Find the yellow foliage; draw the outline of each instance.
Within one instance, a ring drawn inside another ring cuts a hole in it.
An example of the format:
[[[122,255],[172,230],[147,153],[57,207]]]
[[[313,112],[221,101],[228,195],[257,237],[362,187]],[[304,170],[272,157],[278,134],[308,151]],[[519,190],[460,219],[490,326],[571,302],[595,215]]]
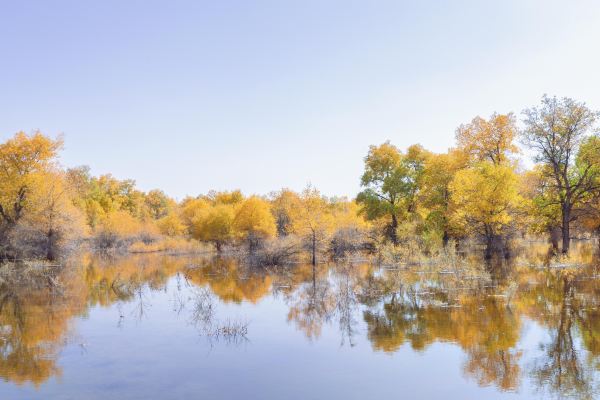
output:
[[[275,220],[271,212],[271,207],[268,202],[256,196],[253,196],[243,201],[236,214],[233,223],[236,233],[244,238],[249,234],[257,234],[266,237],[271,237],[275,236],[276,230]]]
[[[62,173],[58,171],[48,171],[33,174],[30,186],[29,214],[24,217],[30,225],[43,234],[51,234],[60,232],[61,240],[66,240],[82,236],[86,231],[85,217],[80,210],[75,207],[72,201],[72,193],[71,189],[67,184]]]
[[[144,230],[144,226],[141,222],[125,211],[116,211],[107,214],[102,220],[99,228],[102,232],[118,236],[125,237],[137,235]]]
[[[355,229],[362,230],[370,228],[370,223],[366,220],[360,212],[361,208],[355,201],[348,201],[344,200],[335,202],[332,205],[332,223],[335,228],[339,230],[344,229]]]
[[[176,213],[172,212],[157,221],[157,226],[159,230],[163,235],[170,236],[179,236],[184,234],[186,228],[181,219]]]
[[[500,114],[493,114],[488,121],[480,117],[476,117],[468,124],[462,125],[457,129],[456,136],[459,148],[469,154],[475,162],[488,161],[498,164],[504,163],[510,154],[518,152],[518,148],[513,143],[517,133],[516,121],[513,113],[504,115]]]
[[[278,236],[285,236],[291,233],[292,229],[291,222],[291,215],[294,208],[299,206],[300,200],[298,194],[288,189],[282,189],[279,191],[271,194],[272,200],[271,204],[272,206],[272,212],[275,218],[277,229]]]
[[[455,228],[465,233],[501,234],[506,227],[514,221],[514,212],[521,204],[523,200],[518,191],[518,177],[511,167],[504,165],[496,165],[490,162],[482,162],[473,167],[457,172],[450,185],[451,197],[451,221]]]
[[[194,217],[192,221],[192,234],[194,238],[202,241],[213,242],[219,251],[224,244],[233,238],[233,223],[235,212],[234,206],[221,204],[215,206],[201,209]]]
[[[27,212],[28,198],[31,193],[31,186],[35,178],[35,173],[42,173],[48,170],[62,145],[62,140],[53,140],[37,132],[30,136],[20,131],[11,139],[0,145],[0,215],[5,223],[14,224]]]
[[[333,217],[329,206],[327,202],[316,188],[309,186],[301,193],[299,206],[293,209],[291,214],[293,231],[299,235],[318,236],[320,237],[329,234],[333,229]]]
[[[192,232],[193,228],[192,228],[194,220],[200,212],[211,206],[211,205],[207,200],[199,198],[187,198],[182,201],[180,208],[180,213],[181,219],[183,224],[188,228],[189,232]]]

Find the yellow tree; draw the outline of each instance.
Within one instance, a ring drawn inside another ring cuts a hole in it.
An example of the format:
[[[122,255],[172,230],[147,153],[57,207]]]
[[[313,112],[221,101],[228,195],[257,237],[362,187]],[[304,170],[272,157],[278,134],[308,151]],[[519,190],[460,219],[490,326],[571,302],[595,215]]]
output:
[[[510,155],[518,152],[518,148],[513,143],[518,131],[517,130],[515,117],[512,113],[506,114],[499,114],[493,113],[488,120],[480,117],[476,117],[468,124],[464,124],[459,127],[456,132],[456,138],[459,149],[465,151],[474,162],[489,161],[498,165],[506,162]]]
[[[7,236],[10,232],[27,212],[32,183],[37,173],[42,173],[48,169],[55,160],[57,153],[63,144],[61,139],[53,140],[38,132],[31,135],[20,132],[0,146],[0,245],[5,246],[2,257],[6,257],[10,251],[6,246]]]
[[[291,233],[292,229],[291,222],[291,218],[292,210],[299,205],[300,200],[298,194],[291,190],[283,188],[279,191],[271,193],[271,209],[276,221],[277,229],[277,234],[281,237],[286,236]]]
[[[317,252],[318,248],[329,236],[333,228],[331,211],[327,202],[316,188],[309,185],[303,191],[300,196],[300,205],[292,210],[292,230],[297,234],[308,239],[310,243],[311,255],[311,260],[313,267],[317,262]]]
[[[206,200],[201,198],[197,198],[187,197],[181,203],[179,207],[180,211],[180,217],[182,221],[189,233],[193,235],[194,221],[198,215],[206,209],[212,205]]]
[[[196,215],[192,218],[192,237],[202,241],[214,243],[217,252],[221,252],[224,245],[233,239],[234,232],[233,225],[235,214],[235,207],[229,204],[219,204],[209,207],[200,209]]]
[[[182,221],[179,215],[175,212],[171,211],[168,214],[157,221],[157,226],[160,232],[164,235],[173,237],[182,235],[185,233],[186,227]]]
[[[146,208],[148,212],[153,219],[157,220],[166,216],[169,212],[173,205],[173,201],[161,190],[156,189],[150,191],[145,195],[144,202]]]
[[[200,197],[216,205],[218,204],[237,205],[243,201],[244,197],[240,190],[229,191],[219,192],[212,190],[206,195]]]
[[[388,219],[386,236],[395,246],[399,243],[397,233],[400,219],[407,219],[416,214],[418,204],[416,200],[419,192],[424,165],[429,153],[420,146],[416,145],[410,147],[405,154],[388,142],[378,146],[371,146],[365,160],[365,170],[361,178],[361,184],[365,189],[359,193],[356,200],[362,207],[362,211],[370,221],[383,218]]]
[[[276,227],[275,220],[271,212],[270,204],[266,201],[256,196],[252,196],[243,201],[236,212],[233,224],[236,234],[243,239],[248,241],[251,250],[253,250],[259,245],[260,241],[266,238],[274,237],[276,233]]]
[[[105,214],[95,228],[96,237],[95,238],[97,246],[101,248],[108,248],[113,247],[121,240],[135,237],[140,235],[144,229],[144,224],[125,210],[117,210]]]
[[[440,237],[444,247],[446,246],[450,238],[453,233],[451,229],[449,211],[450,199],[450,185],[456,173],[467,166],[468,160],[463,151],[451,150],[446,153],[440,154],[433,154],[426,161],[423,173],[422,182],[422,187],[419,199],[425,211],[425,232]]]
[[[80,238],[85,233],[85,218],[81,211],[75,207],[72,200],[73,196],[72,191],[62,172],[57,170],[37,173],[30,185],[29,211],[23,218],[19,224],[21,228],[12,240],[17,248],[29,247],[33,256],[38,255],[45,257],[49,260],[56,260],[59,250],[70,240]],[[29,244],[25,243],[29,236],[34,236]]]
[[[458,171],[450,184],[451,200],[451,222],[454,227],[465,234],[479,234],[485,239],[487,255],[489,255],[495,240],[508,232],[515,222],[515,215],[523,200],[518,191],[518,177],[510,166],[493,164],[492,162],[482,162],[470,168]]]

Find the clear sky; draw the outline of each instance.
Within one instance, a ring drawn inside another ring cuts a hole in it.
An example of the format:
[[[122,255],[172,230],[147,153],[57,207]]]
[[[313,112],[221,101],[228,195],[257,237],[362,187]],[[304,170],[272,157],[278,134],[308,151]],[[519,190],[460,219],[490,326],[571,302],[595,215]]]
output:
[[[532,0],[496,1],[281,1],[166,1],[79,1],[4,1],[0,2],[0,133],[2,140],[21,130],[28,132],[38,129],[52,136],[63,132],[66,140],[61,162],[66,166],[89,165],[94,174],[112,173],[119,178],[134,178],[142,189],[160,188],[179,198],[208,191],[239,188],[246,193],[264,193],[284,187],[300,189],[310,181],[328,195],[356,195],[367,146],[389,140],[401,148],[417,142],[436,152],[453,145],[455,128],[475,116],[520,110],[538,103],[543,93],[574,97],[600,110],[600,1]]]

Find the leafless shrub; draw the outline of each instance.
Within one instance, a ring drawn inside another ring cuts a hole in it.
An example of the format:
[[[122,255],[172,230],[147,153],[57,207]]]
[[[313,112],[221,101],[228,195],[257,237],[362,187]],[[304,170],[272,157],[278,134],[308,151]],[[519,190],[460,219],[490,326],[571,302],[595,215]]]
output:
[[[199,328],[202,332],[207,332],[211,331],[213,325],[215,312],[214,297],[211,291],[206,288],[201,288],[196,291],[193,299],[193,303],[191,319],[192,324]]]
[[[223,340],[228,344],[238,344],[247,341],[248,327],[248,322],[239,320],[233,320],[219,321],[215,316],[216,309],[214,296],[210,290],[205,287],[195,291],[193,298],[193,304],[191,316],[191,322],[200,332],[204,336],[211,342]]]
[[[300,246],[299,242],[296,238],[289,236],[265,242],[260,249],[244,256],[244,261],[249,264],[255,266],[282,266],[291,264],[297,261],[300,250]]]
[[[103,251],[111,249],[119,249],[126,250],[129,245],[134,242],[132,238],[125,238],[118,235],[114,233],[102,231],[97,233],[92,239],[91,245],[94,250],[98,250]]]
[[[218,341],[223,340],[229,344],[238,344],[247,341],[248,327],[248,322],[237,320],[228,320],[215,326],[209,331],[206,334],[209,339]]]
[[[368,238],[365,232],[355,228],[344,228],[346,229],[341,229],[335,232],[331,241],[330,248],[332,254],[334,258],[340,258],[345,256],[349,253],[353,253],[361,251],[365,251],[370,252],[374,250],[374,246]]]

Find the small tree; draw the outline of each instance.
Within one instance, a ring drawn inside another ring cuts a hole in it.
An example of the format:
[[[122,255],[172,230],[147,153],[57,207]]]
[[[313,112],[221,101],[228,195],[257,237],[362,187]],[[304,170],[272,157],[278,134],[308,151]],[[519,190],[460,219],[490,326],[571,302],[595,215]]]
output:
[[[277,235],[280,237],[284,237],[291,233],[292,229],[291,215],[293,212],[293,208],[297,207],[299,203],[299,198],[298,194],[288,189],[283,188],[279,191],[271,193],[271,209],[274,216],[277,228]]]
[[[332,215],[328,204],[317,189],[310,185],[301,193],[299,206],[293,209],[292,218],[292,228],[295,233],[308,239],[310,243],[311,255],[311,260],[313,267],[317,262],[317,252],[318,248],[328,237],[332,229]]]
[[[15,231],[11,238],[12,246],[21,253],[30,257],[42,257],[52,261],[58,258],[61,252],[70,241],[82,237],[86,230],[84,214],[72,203],[72,191],[62,172],[58,171],[39,172],[31,182],[28,206],[29,211],[19,222]]]

